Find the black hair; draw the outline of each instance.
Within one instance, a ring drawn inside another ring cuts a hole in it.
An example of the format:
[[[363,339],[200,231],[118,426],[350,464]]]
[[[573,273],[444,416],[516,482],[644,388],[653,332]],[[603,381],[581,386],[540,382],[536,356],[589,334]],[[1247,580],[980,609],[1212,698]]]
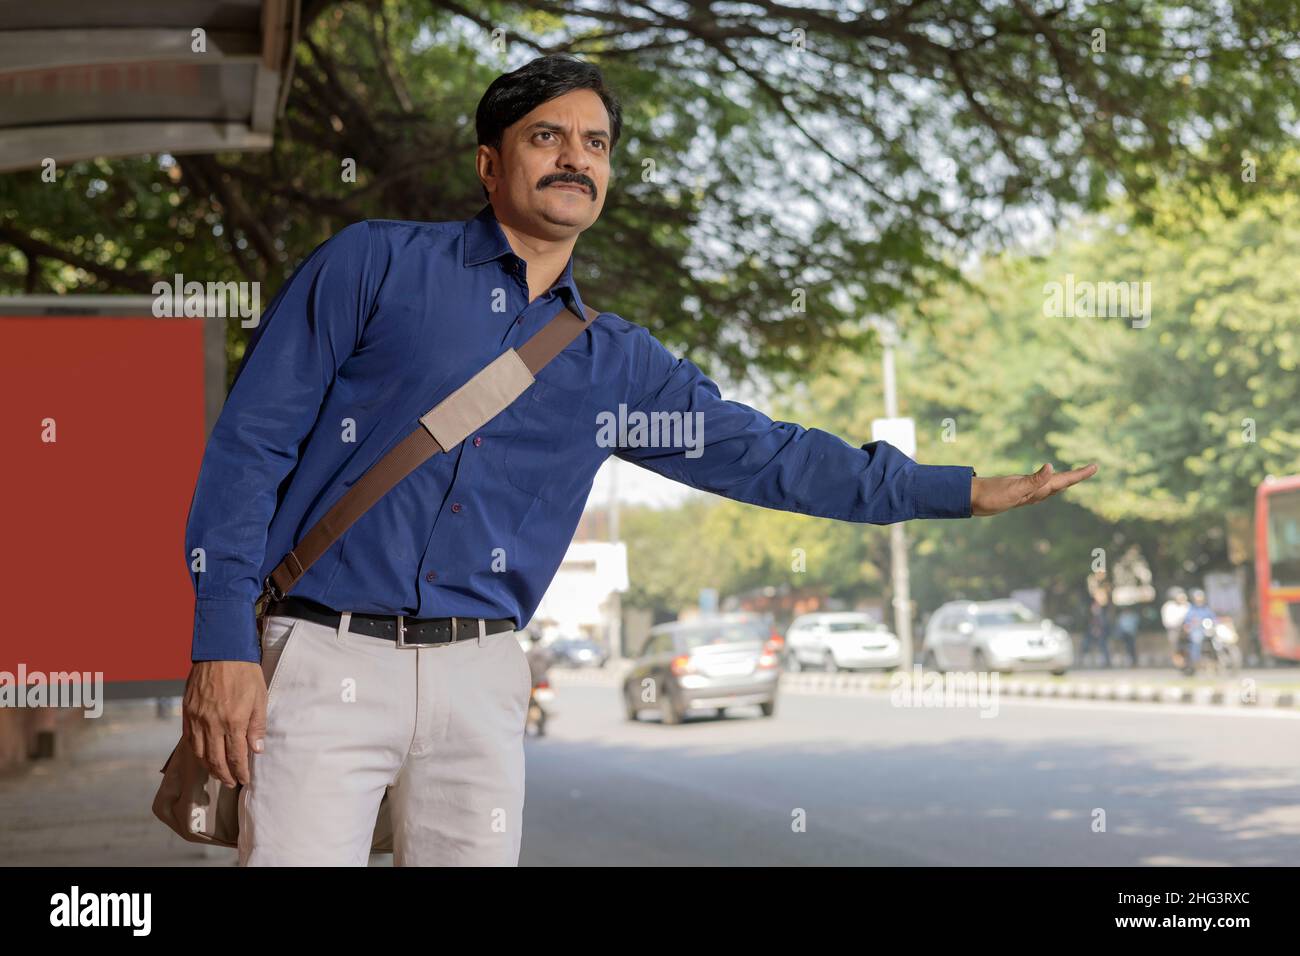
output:
[[[615,148],[621,134],[622,112],[618,98],[605,84],[603,76],[599,68],[570,54],[553,54],[536,58],[518,69],[497,77],[486,90],[476,109],[476,126],[478,145],[489,145],[500,152],[504,130],[543,103],[575,90],[588,89],[596,93],[605,105],[611,124],[610,153]]]

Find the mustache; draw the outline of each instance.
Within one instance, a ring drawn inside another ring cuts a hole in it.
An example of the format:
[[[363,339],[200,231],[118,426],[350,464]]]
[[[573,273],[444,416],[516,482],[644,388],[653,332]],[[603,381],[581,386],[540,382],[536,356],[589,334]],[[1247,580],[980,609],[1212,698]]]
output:
[[[595,182],[588,177],[580,174],[560,173],[546,176],[539,182],[537,187],[539,190],[558,183],[568,183],[583,186],[594,199],[597,193]]]

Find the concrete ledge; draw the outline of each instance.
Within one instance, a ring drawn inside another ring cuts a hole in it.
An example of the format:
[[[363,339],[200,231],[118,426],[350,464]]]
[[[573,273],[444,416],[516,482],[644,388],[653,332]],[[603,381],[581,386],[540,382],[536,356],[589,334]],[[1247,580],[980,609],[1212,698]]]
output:
[[[1026,679],[1003,675],[999,680],[999,694],[1009,697],[1094,701],[1103,704],[1107,702],[1210,706],[1265,709],[1300,710],[1300,696],[1291,691],[1276,691],[1263,687],[1254,692],[1254,700],[1243,699],[1243,695],[1228,687],[1216,686],[1193,688],[1137,683],[1126,680],[1114,683],[1096,680]],[[890,692],[892,675],[882,672],[810,672],[782,673],[778,688],[783,692],[802,694],[848,695]],[[551,669],[549,676],[554,685],[620,686],[628,669],[624,664],[612,664],[600,669]]]

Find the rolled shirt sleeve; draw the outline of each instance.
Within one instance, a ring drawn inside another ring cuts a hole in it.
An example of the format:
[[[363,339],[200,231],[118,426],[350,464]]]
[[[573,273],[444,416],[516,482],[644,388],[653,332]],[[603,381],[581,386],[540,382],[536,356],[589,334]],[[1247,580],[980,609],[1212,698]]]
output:
[[[718,386],[690,361],[673,355],[645,329],[639,329],[632,364],[632,394],[641,396],[625,411],[630,423],[635,412],[692,414],[692,433],[683,427],[679,435],[692,435],[691,447],[638,445],[632,427],[615,452],[618,457],[690,486],[750,504],[831,519],[883,525],[918,518],[970,518],[972,467],[919,464],[886,441],[874,441],[855,447],[827,431],[772,419],[744,403],[722,399]]]
[[[299,446],[314,425],[325,396],[340,366],[357,347],[369,308],[367,291],[371,225],[363,221],[346,227],[315,249],[279,291],[253,334],[229,394],[205,449],[188,517],[185,538],[186,561],[196,596],[191,660],[261,660],[253,607],[262,587],[260,569],[266,557],[267,530],[275,510],[279,486],[297,463]],[[195,570],[195,554],[202,548],[202,570]]]

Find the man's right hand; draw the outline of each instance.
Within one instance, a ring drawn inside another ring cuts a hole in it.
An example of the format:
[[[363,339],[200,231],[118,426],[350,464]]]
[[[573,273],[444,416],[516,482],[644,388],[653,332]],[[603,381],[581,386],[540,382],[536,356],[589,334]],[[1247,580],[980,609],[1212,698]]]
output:
[[[1095,474],[1098,467],[1096,463],[1057,474],[1049,462],[1032,475],[983,478],[971,477],[971,516],[988,516],[998,514],[1014,508],[1039,502]]]
[[[197,757],[207,765],[211,774],[232,789],[238,783],[247,786],[250,781],[248,747],[260,754],[265,730],[267,687],[260,664],[246,661],[200,661],[193,663],[187,683],[182,709],[184,727],[183,736],[189,743]]]

